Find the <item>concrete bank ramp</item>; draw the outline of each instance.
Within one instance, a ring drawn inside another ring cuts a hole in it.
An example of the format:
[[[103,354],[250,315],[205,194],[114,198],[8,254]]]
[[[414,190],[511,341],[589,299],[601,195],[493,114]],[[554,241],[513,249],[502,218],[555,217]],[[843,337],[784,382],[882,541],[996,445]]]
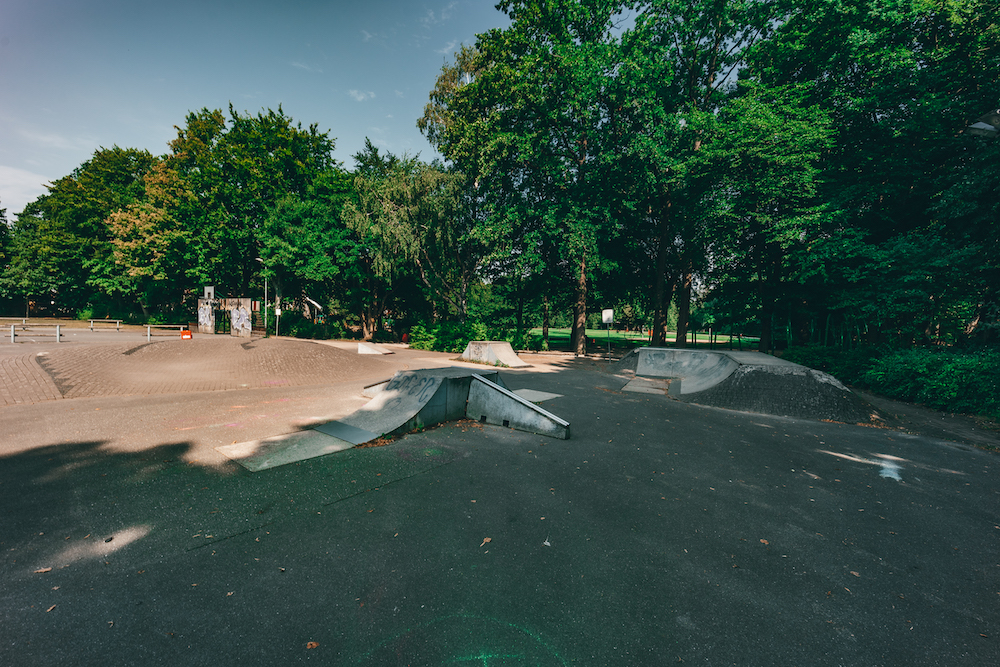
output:
[[[218,451],[251,471],[257,471],[346,449],[389,435],[400,434],[443,422],[465,418],[562,439],[569,439],[569,423],[506,389],[495,370],[478,373],[462,368],[453,367],[399,372],[387,381],[366,387],[366,393],[374,396],[366,405],[346,417],[319,425],[307,430],[260,440],[218,447]]]
[[[688,394],[702,391],[724,380],[735,371],[740,363],[721,353],[692,350],[685,350],[662,348],[640,348],[635,371],[637,376],[646,377],[681,379],[679,394]]]
[[[631,392],[668,394],[682,401],[730,409],[795,417],[870,424],[881,420],[874,408],[829,374],[761,353],[670,349],[666,348],[636,348],[609,370],[636,375],[622,390]]]
[[[393,350],[377,344],[368,342],[358,342],[358,354],[364,355],[368,354],[375,355],[383,355],[394,354]]]
[[[532,366],[520,359],[507,341],[470,341],[461,356],[462,359],[494,365],[499,364],[512,368],[524,368]]]

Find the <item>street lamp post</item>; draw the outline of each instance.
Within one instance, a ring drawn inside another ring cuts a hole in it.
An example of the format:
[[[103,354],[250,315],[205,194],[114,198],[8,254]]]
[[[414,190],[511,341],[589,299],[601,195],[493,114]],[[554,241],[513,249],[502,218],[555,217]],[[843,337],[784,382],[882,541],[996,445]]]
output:
[[[267,284],[267,277],[265,271],[264,276],[265,283],[264,286],[264,298],[262,302],[264,314],[264,323],[265,337],[267,337],[267,297],[268,293]],[[259,263],[260,261],[266,270],[266,265],[262,259],[258,257],[256,259]]]

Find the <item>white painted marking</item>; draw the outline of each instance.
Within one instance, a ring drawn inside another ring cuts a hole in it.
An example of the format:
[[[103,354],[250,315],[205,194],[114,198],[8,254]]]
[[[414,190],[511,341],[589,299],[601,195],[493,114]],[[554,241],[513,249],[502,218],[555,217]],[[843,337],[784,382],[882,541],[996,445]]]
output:
[[[880,472],[880,476],[884,478],[890,478],[898,481],[902,481],[899,471],[902,469],[898,464],[884,460],[879,462],[881,468]]]

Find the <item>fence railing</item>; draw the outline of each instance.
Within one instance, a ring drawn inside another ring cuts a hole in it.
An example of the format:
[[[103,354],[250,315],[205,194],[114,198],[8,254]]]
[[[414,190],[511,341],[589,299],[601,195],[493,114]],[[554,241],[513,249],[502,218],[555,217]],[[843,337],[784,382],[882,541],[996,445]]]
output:
[[[24,320],[21,325],[13,324],[10,325],[10,343],[16,343],[16,338],[21,337],[26,337],[23,332],[34,332],[38,329],[54,329],[54,332],[42,332],[32,333],[26,336],[32,338],[54,336],[57,343],[60,342],[63,335],[61,332],[62,325],[36,324],[28,324]],[[22,333],[17,333],[18,328]]]
[[[147,331],[147,341],[151,341],[151,338],[155,335],[173,335],[168,332],[179,331],[183,331],[190,330],[190,324],[158,324],[156,325],[146,325]],[[169,333],[160,333],[154,334],[153,329],[161,330],[165,330]]]

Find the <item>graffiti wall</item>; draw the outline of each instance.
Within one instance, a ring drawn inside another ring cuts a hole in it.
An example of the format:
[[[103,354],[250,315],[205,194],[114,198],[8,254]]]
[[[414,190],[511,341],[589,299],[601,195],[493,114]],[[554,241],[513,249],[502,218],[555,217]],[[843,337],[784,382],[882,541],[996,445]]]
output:
[[[227,328],[231,336],[242,337],[250,337],[252,329],[252,300],[248,298],[233,298],[211,299],[200,298],[198,302],[198,321],[200,333],[215,333],[221,329],[224,333]],[[218,326],[228,324],[228,326]]]
[[[224,309],[228,311],[230,316],[230,334],[233,336],[244,337],[250,337],[252,329],[252,300],[249,298],[229,298],[220,300],[224,303]]]
[[[218,300],[214,299],[199,298],[198,303],[198,329],[200,334],[215,334],[215,309],[217,308]]]

